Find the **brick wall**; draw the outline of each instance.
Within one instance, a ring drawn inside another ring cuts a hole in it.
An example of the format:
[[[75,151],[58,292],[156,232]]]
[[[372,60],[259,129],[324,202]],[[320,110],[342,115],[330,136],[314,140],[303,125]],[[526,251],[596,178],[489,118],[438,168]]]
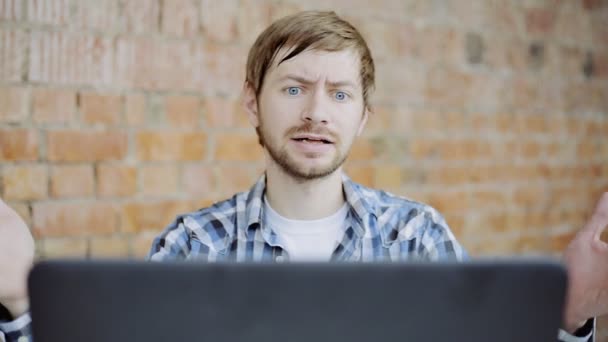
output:
[[[456,235],[472,255],[557,254],[586,219],[600,193],[608,188],[608,2],[604,0],[453,1],[271,0],[0,0],[0,196],[22,215],[36,236],[38,256],[145,256],[153,237],[178,213],[193,210],[249,187],[264,168],[254,132],[238,104],[247,50],[261,30],[274,19],[301,9],[333,9],[356,25],[367,39],[377,62],[377,90],[372,99],[376,109],[363,136],[356,144],[346,167],[354,180],[432,204],[444,213]]]

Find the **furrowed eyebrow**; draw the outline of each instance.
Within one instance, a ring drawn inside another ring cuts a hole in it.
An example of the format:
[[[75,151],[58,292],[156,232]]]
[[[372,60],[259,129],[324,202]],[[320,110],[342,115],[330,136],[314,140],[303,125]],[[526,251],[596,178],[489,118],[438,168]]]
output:
[[[280,79],[281,81],[288,80],[292,80],[301,83],[301,84],[310,85],[315,83],[315,81],[296,75],[290,74],[285,76]],[[328,85],[333,88],[337,88],[350,87],[354,89],[356,89],[356,85],[349,81],[338,81],[334,82],[327,82]]]

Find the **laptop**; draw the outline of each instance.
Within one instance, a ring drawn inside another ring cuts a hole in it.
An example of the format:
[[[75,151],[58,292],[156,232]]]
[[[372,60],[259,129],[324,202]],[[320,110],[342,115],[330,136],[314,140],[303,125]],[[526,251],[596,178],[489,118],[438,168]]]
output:
[[[567,280],[564,267],[551,261],[529,260],[478,261],[466,263],[416,263],[368,264],[346,263],[242,264],[230,263],[161,263],[138,261],[76,261],[57,260],[38,263],[32,270],[29,280],[33,336],[36,342],[63,342],[224,341],[236,342],[279,341],[283,342],[458,341],[476,342],[499,341],[555,341],[561,321]]]

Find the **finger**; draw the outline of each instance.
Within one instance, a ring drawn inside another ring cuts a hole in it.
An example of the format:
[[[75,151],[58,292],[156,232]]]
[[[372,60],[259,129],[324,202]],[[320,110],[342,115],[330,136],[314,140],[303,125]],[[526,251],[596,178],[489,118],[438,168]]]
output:
[[[597,240],[600,240],[603,233],[608,225],[608,192],[605,192],[600,199],[590,220],[588,223],[588,229],[592,230],[594,234],[594,238]]]

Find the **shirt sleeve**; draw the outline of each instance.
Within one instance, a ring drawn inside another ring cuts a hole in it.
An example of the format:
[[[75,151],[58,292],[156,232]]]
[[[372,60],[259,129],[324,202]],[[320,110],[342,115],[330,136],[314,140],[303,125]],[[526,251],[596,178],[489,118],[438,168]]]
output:
[[[580,337],[569,333],[562,329],[559,329],[558,340],[564,342],[594,342],[596,338],[594,338],[596,326],[596,319],[590,319],[585,326],[589,325],[590,327],[588,333],[583,332],[584,336]]]
[[[154,261],[185,260],[189,254],[191,249],[189,233],[183,222],[183,217],[179,217],[167,227],[166,227],[164,231],[157,237],[154,240],[147,258],[152,261]]]
[[[32,342],[31,327],[31,318],[29,313],[26,313],[12,321],[4,322],[0,321],[0,341],[5,342]]]
[[[438,213],[435,209],[429,207],[428,212],[423,214],[427,216],[425,222],[426,226],[421,239],[426,255],[424,258],[433,261],[468,261],[469,257],[466,251],[457,240],[442,215]]]

